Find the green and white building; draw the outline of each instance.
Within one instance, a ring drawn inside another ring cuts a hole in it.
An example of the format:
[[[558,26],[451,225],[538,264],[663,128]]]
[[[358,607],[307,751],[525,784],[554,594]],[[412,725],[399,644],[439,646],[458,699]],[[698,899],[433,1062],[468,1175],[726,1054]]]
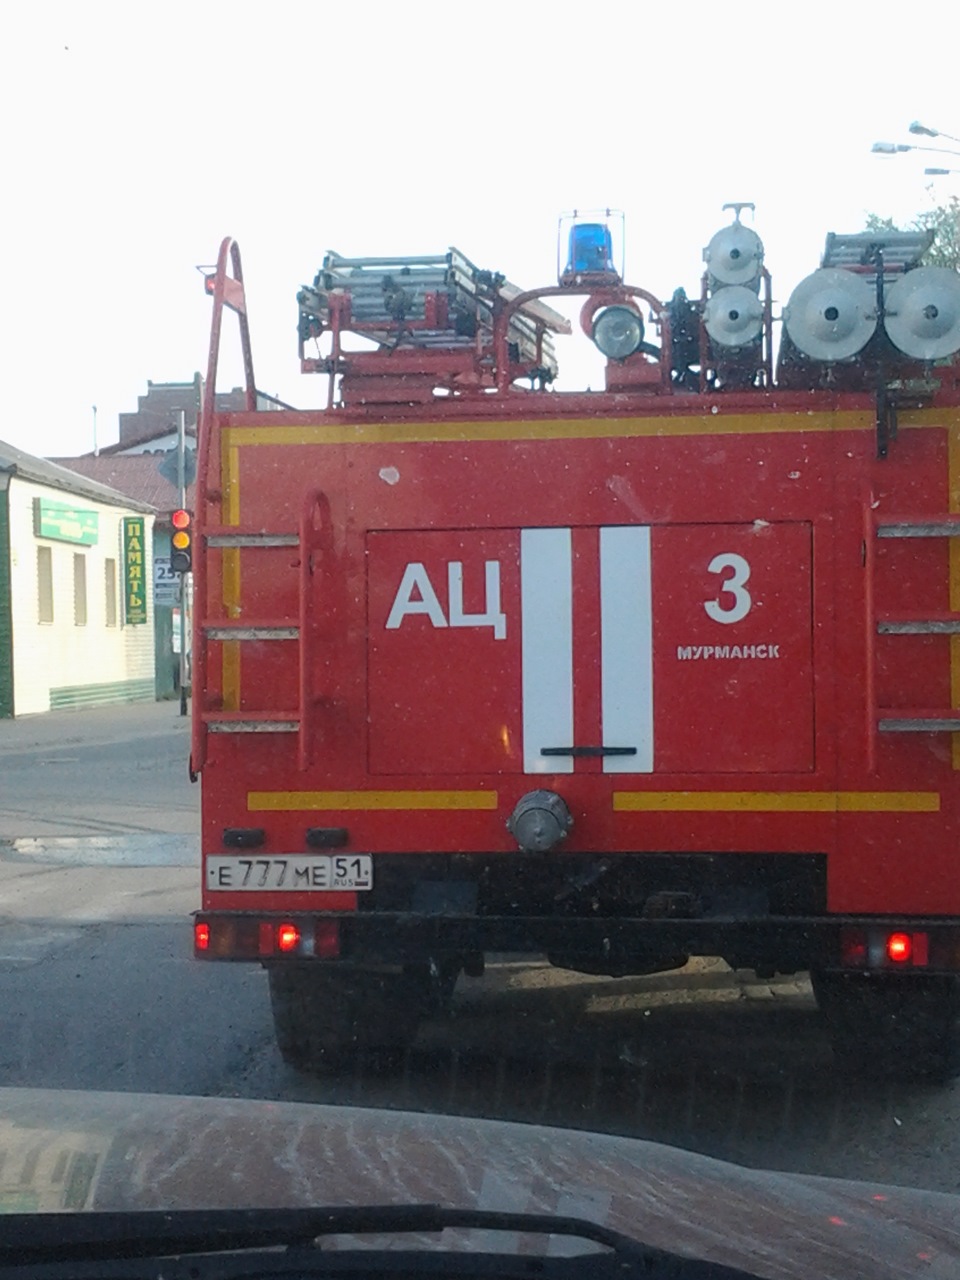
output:
[[[0,718],[55,709],[155,699],[152,554],[154,509],[53,463],[32,456],[0,441]]]

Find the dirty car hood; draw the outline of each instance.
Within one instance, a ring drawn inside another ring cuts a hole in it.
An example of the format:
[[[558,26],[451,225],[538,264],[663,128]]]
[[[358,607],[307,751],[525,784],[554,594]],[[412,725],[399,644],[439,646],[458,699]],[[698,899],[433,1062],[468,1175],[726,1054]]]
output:
[[[433,1203],[446,1206],[579,1216],[610,1226],[654,1246],[749,1269],[770,1277],[900,1277],[918,1271],[931,1278],[960,1273],[960,1196],[750,1169],[642,1140],[504,1122],[334,1106],[165,1096],[2,1089],[0,1093],[0,1211],[255,1208]]]

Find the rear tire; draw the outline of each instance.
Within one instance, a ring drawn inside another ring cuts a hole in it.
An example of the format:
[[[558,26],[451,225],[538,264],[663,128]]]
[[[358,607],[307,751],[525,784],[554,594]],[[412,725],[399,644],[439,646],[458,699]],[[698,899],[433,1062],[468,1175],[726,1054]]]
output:
[[[952,976],[811,972],[813,990],[828,1029],[835,1058],[846,1071],[875,1078],[907,1080],[946,1081],[960,1074],[960,980]]]
[[[414,1042],[422,1018],[440,1010],[443,997],[451,996],[456,977],[441,986],[425,965],[402,972],[384,972],[318,964],[295,967],[269,967],[268,974],[275,1040],[285,1063],[306,1073],[329,1073],[343,1070],[360,1053],[369,1053],[382,1063]]]

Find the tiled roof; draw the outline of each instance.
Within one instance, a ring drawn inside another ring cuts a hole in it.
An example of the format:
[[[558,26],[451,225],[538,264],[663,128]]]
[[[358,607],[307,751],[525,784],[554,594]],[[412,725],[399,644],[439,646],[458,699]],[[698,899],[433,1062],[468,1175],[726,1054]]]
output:
[[[82,496],[114,506],[123,506],[137,510],[152,510],[156,503],[132,490],[117,485],[104,473],[65,467],[52,460],[36,457],[0,440],[0,470],[76,495]]]
[[[108,486],[133,500],[156,508],[161,517],[167,516],[179,506],[176,485],[165,478],[158,469],[161,456],[146,454],[124,455],[109,454],[53,459],[59,466]],[[195,488],[192,484],[187,490],[186,505],[192,509],[195,498]]]

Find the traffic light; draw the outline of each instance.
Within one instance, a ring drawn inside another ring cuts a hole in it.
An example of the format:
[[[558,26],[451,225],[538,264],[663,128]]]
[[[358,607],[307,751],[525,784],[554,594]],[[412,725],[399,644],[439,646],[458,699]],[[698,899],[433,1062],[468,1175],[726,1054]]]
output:
[[[182,574],[190,571],[192,562],[192,550],[193,540],[192,517],[191,513],[182,509],[173,512],[172,519],[173,529],[171,555],[171,570]]]

